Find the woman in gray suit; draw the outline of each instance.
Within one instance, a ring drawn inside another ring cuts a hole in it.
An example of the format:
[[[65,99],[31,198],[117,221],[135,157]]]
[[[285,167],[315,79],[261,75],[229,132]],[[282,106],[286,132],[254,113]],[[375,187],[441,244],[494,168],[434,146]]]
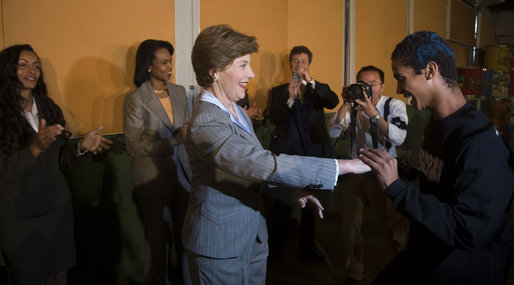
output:
[[[168,273],[168,280],[173,283],[181,283],[183,278],[188,279],[187,267],[182,268],[183,247],[181,242],[180,235],[190,188],[190,170],[184,146],[187,125],[190,115],[184,87],[169,83],[172,72],[172,61],[173,47],[169,42],[149,39],[141,43],[137,50],[134,83],[138,88],[124,99],[124,130],[127,151],[133,156],[134,193],[144,225],[146,243],[145,254],[144,284],[166,284],[166,273]],[[174,238],[178,270],[174,273],[166,267],[170,264],[168,252]],[[173,236],[170,232],[170,225],[173,225]]]
[[[266,225],[262,210],[261,183],[287,186],[292,188],[333,189],[338,175],[351,172],[362,173],[371,170],[359,160],[340,160],[287,155],[283,154],[277,156],[262,147],[252,128],[251,121],[244,110],[235,103],[244,97],[248,82],[255,76],[251,68],[251,53],[257,52],[258,46],[255,37],[244,35],[225,25],[207,27],[196,39],[192,52],[192,61],[197,81],[203,90],[192,116],[187,135],[187,149],[192,171],[192,189],[182,235],[193,284],[265,284],[268,249]],[[300,191],[289,196],[289,200],[294,200],[303,207],[309,201],[313,202],[320,214],[323,209],[318,200],[307,192]]]

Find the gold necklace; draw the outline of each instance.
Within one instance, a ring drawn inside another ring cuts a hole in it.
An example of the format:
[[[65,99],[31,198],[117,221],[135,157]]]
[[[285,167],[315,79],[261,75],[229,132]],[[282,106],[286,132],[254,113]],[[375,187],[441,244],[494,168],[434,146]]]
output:
[[[159,95],[160,94],[164,93],[167,89],[167,87],[168,86],[164,85],[164,89],[162,90],[155,90],[154,88],[154,92]]]

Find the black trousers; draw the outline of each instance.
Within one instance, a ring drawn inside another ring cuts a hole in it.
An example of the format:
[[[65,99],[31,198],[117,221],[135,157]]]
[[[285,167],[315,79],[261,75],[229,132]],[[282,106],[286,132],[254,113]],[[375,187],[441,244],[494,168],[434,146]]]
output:
[[[278,257],[281,253],[290,230],[289,222],[293,206],[287,205],[278,199],[273,199],[271,216],[269,220],[269,238],[270,258]],[[308,252],[315,247],[315,233],[316,211],[311,207],[307,206],[301,210],[300,232],[299,243],[300,252]]]

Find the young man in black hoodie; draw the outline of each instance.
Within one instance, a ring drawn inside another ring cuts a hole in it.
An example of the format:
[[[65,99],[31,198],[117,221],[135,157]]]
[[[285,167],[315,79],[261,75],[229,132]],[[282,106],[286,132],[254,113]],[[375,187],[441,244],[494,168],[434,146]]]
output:
[[[392,68],[398,83],[396,93],[403,93],[405,97],[412,97],[412,103],[418,109],[431,109],[432,119],[426,129],[419,158],[420,188],[409,185],[397,178],[397,161],[385,151],[372,149],[361,151],[360,158],[376,172],[379,182],[398,210],[410,219],[411,225],[407,247],[375,279],[374,284],[505,284],[511,257],[511,235],[509,214],[514,182],[511,151],[493,126],[485,116],[467,103],[458,86],[454,54],[448,43],[434,32],[418,32],[410,35],[397,45],[392,55]]]

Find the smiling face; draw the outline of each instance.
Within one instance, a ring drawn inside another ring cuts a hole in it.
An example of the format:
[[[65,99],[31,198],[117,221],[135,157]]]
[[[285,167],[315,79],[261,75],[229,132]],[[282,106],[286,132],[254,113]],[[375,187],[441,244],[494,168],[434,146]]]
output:
[[[225,105],[235,102],[245,97],[245,93],[249,80],[255,76],[250,66],[251,60],[250,53],[243,56],[238,58],[237,58],[228,66],[222,71],[215,72],[216,81],[213,85],[214,95]]]
[[[39,59],[35,53],[31,51],[27,50],[21,50],[18,61],[17,74],[18,78],[22,84],[24,90],[33,90],[36,86],[38,81],[41,74],[41,65]]]
[[[309,58],[308,54],[304,53],[298,53],[300,54],[296,54],[292,55],[290,63],[290,67],[292,72],[300,73],[300,74],[307,70],[308,73],[310,66]]]
[[[165,48],[158,48],[154,54],[154,58],[150,67],[150,75],[151,79],[163,81],[167,81],[171,78],[172,72],[172,56],[169,51]]]
[[[395,58],[392,62],[392,68],[394,76],[397,81],[397,88],[396,90],[397,94],[403,94],[407,98],[412,97],[411,103],[419,110],[425,109],[429,107],[431,102],[431,98],[428,91],[427,80],[423,69],[421,74],[416,74],[413,68],[402,64],[401,60]]]

